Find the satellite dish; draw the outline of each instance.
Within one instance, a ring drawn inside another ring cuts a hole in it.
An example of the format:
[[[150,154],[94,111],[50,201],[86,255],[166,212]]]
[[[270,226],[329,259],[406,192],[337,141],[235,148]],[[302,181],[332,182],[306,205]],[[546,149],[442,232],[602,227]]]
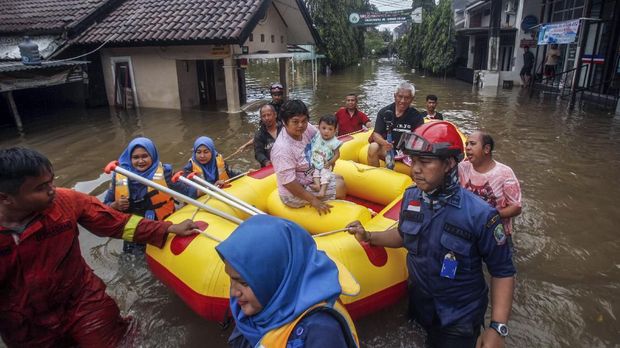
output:
[[[414,24],[415,23],[422,23],[422,7],[418,7],[412,11],[411,18]]]

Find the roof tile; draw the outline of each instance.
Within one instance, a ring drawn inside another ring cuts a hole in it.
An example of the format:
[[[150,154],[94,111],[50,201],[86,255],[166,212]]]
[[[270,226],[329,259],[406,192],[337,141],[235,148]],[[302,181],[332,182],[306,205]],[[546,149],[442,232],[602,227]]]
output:
[[[19,33],[37,30],[43,31],[64,30],[71,26],[76,24],[87,15],[94,11],[110,0],[2,0],[0,3],[0,33]]]

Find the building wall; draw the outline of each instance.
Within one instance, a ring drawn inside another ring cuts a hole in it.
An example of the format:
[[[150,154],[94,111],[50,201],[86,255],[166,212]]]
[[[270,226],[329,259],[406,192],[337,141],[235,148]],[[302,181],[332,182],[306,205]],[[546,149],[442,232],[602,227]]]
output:
[[[107,98],[110,105],[114,105],[114,74],[113,58],[129,57],[131,61],[133,79],[136,90],[138,105],[144,107],[179,109],[183,106],[192,106],[197,95],[197,88],[195,62],[188,62],[194,64],[188,64],[190,72],[187,71],[184,61],[203,60],[217,60],[231,56],[232,50],[229,45],[205,45],[201,46],[178,46],[111,48],[103,49],[101,53],[103,72],[106,88]],[[223,72],[216,74],[217,99],[226,99],[226,93]],[[183,99],[179,92],[183,91]]]
[[[500,83],[505,80],[512,80],[516,86],[521,84],[520,73],[521,69],[523,66],[523,56],[524,50],[520,46],[521,40],[535,40],[536,37],[533,38],[531,33],[525,33],[521,28],[521,22],[524,17],[531,15],[535,16],[540,19],[540,12],[541,0],[525,0],[520,2],[515,16],[510,16],[515,18],[515,26],[518,30],[515,36],[513,64],[511,71],[504,71],[500,72]],[[542,56],[542,48],[539,53],[538,61],[536,64],[536,68],[541,64],[544,58]],[[530,50],[535,56],[536,52],[536,45],[530,47]]]
[[[287,52],[287,28],[280,15],[272,3],[269,8],[265,17],[259,21],[259,22],[244,45],[248,47],[249,53],[265,52],[266,53],[283,53]]]

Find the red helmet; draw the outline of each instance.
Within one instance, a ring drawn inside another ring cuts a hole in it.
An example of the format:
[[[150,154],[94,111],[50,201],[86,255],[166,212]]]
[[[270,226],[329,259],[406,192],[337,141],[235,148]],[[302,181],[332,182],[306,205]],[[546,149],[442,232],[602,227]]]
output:
[[[397,147],[407,154],[417,156],[424,156],[445,158],[450,157],[456,157],[459,161],[463,159],[464,146],[460,135],[454,124],[444,121],[432,121],[424,124],[415,129],[414,133],[404,133],[401,137]]]

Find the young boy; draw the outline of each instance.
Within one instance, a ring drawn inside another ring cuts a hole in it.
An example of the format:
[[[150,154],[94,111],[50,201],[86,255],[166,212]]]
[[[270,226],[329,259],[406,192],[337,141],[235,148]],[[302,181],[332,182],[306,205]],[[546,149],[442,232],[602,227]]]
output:
[[[311,142],[311,164],[314,169],[313,176],[314,183],[312,189],[319,192],[317,197],[321,198],[325,195],[330,178],[332,174],[331,170],[339,156],[339,147],[343,144],[336,138],[337,122],[337,118],[333,115],[325,115],[320,118],[319,125],[319,131],[314,137]]]
[[[164,245],[169,233],[184,236],[193,234],[197,226],[188,220],[174,226],[171,222],[155,221],[122,213],[105,205],[93,197],[69,189],[57,188],[53,185],[54,173],[50,161],[43,155],[33,150],[16,147],[0,150],[0,295],[0,334],[7,347],[50,347],[55,346],[118,347],[127,330],[129,321],[121,317],[117,304],[105,292],[105,285],[86,263],[81,254],[78,236],[78,223],[98,236],[118,238],[136,242],[147,242],[159,247]]]

